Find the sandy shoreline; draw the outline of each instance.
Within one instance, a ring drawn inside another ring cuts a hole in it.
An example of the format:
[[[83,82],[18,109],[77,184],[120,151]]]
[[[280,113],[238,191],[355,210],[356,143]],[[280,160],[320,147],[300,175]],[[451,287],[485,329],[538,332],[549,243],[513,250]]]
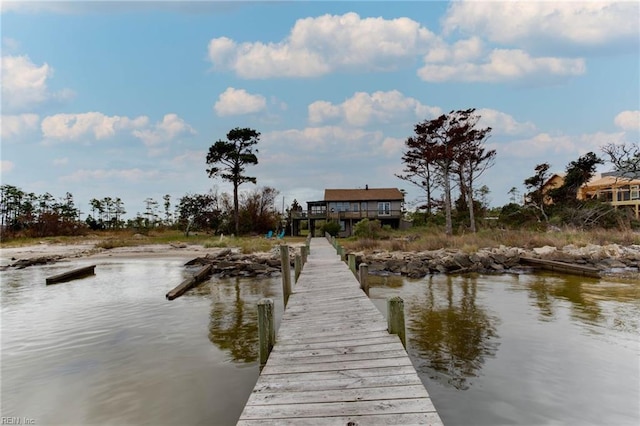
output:
[[[218,248],[205,248],[201,245],[173,244],[155,244],[120,247],[110,249],[96,248],[97,241],[78,244],[41,244],[0,249],[0,265],[5,266],[20,259],[31,259],[43,257],[48,257],[61,259],[80,258],[103,259],[107,258],[126,259],[155,258],[178,258],[190,259],[216,253],[222,249]]]

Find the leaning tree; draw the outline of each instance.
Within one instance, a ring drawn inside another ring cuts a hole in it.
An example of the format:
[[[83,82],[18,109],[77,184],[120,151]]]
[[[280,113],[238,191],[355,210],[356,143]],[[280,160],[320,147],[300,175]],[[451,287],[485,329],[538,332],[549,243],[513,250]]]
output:
[[[259,141],[260,133],[255,130],[248,128],[236,128],[228,132],[227,136],[227,140],[219,140],[210,147],[206,159],[206,163],[211,166],[207,171],[210,178],[219,177],[233,184],[234,218],[236,235],[238,235],[240,230],[239,221],[239,206],[238,187],[245,182],[257,183],[257,178],[245,175],[245,167],[248,165],[255,165],[259,163],[256,154],[259,151],[254,147]]]
[[[452,177],[458,175],[461,190],[470,202],[470,209],[473,208],[473,185],[475,180],[483,170],[489,167],[495,155],[495,151],[486,151],[482,145],[491,132],[491,128],[476,129],[480,116],[472,109],[453,111],[431,120],[426,120],[415,125],[414,129],[415,135],[407,139],[405,143],[407,149],[402,159],[405,165],[404,174],[399,177],[424,188],[427,193],[428,203],[434,183],[441,184],[445,199],[445,214],[446,226],[445,231],[447,235],[452,235],[451,195]],[[471,209],[470,218],[473,225],[473,214]]]

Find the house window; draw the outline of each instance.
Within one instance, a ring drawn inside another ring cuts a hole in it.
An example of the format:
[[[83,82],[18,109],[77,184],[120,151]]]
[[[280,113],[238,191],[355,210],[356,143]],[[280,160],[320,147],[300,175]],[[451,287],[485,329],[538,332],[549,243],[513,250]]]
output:
[[[390,211],[390,202],[378,202],[378,215],[381,216],[388,216],[391,214]]]
[[[636,199],[640,199],[640,185],[631,185],[630,190],[630,199],[634,200]]]
[[[352,211],[357,212],[359,211],[359,204],[357,203],[353,203],[352,206]]]
[[[367,206],[367,202],[362,202],[361,205],[361,210],[364,212],[366,212],[368,208]]]

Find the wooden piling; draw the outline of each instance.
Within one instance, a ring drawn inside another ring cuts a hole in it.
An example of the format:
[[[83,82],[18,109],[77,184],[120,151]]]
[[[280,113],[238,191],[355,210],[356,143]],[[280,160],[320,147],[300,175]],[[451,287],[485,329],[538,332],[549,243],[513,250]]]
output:
[[[282,244],[281,246],[280,244],[281,263],[283,290],[284,306],[286,307],[289,297],[291,293],[291,284],[290,263],[288,245]]]
[[[397,334],[406,350],[406,337],[404,313],[404,303],[402,297],[397,296],[387,299],[387,314],[388,328],[389,334]]]
[[[302,246],[300,249],[301,253],[302,264],[303,266],[306,264],[307,260],[308,247]]]
[[[166,299],[173,300],[183,294],[188,290],[195,286],[209,276],[212,268],[212,264],[208,264],[200,269],[191,277],[185,280],[180,284],[166,294]]]
[[[351,270],[355,277],[356,275],[357,277],[356,262],[356,258],[355,254],[351,253],[350,252],[347,256],[349,269]]]
[[[302,264],[302,258],[300,254],[296,254],[295,256],[294,263],[294,282],[297,282],[301,272]]]
[[[258,320],[259,342],[259,347],[260,369],[264,366],[275,343],[274,301],[268,298],[262,298],[258,304]]]
[[[95,269],[96,265],[92,265],[80,268],[79,268],[59,274],[46,278],[46,285],[64,282],[73,280],[95,274]]]
[[[361,263],[359,266],[359,276],[358,276],[360,284],[360,288],[364,291],[367,296],[369,296],[368,272],[368,265],[365,263]]]

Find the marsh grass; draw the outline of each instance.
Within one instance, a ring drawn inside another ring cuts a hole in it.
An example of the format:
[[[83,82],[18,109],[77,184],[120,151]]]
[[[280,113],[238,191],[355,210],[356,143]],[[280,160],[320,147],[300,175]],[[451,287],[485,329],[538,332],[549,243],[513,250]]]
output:
[[[535,247],[550,246],[561,248],[570,244],[580,247],[590,244],[601,245],[615,244],[624,245],[640,245],[640,233],[629,231],[595,230],[591,231],[583,231],[572,229],[566,229],[546,232],[525,230],[513,230],[485,229],[473,234],[467,234],[448,236],[441,230],[433,228],[414,228],[404,231],[392,231],[387,233],[384,238],[377,240],[350,238],[344,239],[343,246],[350,250],[367,252],[375,250],[396,251],[429,251],[441,249],[456,249],[468,253],[475,253],[481,248],[495,248],[501,245],[526,249],[531,249]]]
[[[472,253],[481,248],[494,248],[501,245],[528,249],[545,246],[563,247],[570,244],[580,247],[590,244],[602,245],[613,244],[627,245],[640,244],[640,233],[629,231],[598,230],[584,231],[569,229],[544,232],[531,230],[517,230],[483,229],[474,234],[465,234],[446,236],[441,228],[434,227],[418,227],[402,231],[384,231],[380,238],[350,238],[340,239],[341,244],[349,250],[370,252],[375,250],[392,251],[426,251],[450,248]],[[34,238],[21,238],[1,243],[0,247],[6,248],[42,244],[73,244],[94,243],[98,248],[109,249],[120,247],[178,243],[192,245],[200,245],[206,248],[238,248],[242,253],[267,252],[279,244],[304,244],[305,237],[286,237],[282,240],[275,238],[267,239],[260,235],[254,236],[232,237],[193,232],[188,238],[181,231],[167,230],[153,230],[144,235],[128,231],[107,231],[97,232],[83,236]]]

